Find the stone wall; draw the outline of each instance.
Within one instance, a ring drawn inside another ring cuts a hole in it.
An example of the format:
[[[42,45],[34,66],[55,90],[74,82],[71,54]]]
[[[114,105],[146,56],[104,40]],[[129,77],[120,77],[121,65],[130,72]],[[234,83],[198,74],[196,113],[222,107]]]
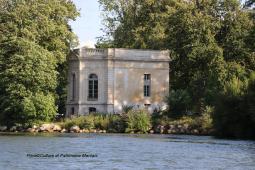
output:
[[[169,81],[169,51],[138,50],[118,49],[90,49],[82,48],[72,53],[69,60],[68,83],[67,114],[70,114],[74,106],[74,108],[76,113],[83,114],[87,114],[89,110],[89,107],[95,107],[98,112],[118,113],[122,111],[122,105],[133,105],[139,108],[144,107],[144,104],[151,104],[150,108],[151,112],[154,108],[165,105],[164,98],[168,93]],[[94,101],[88,101],[88,76],[95,73],[98,77],[99,88],[98,95],[99,93],[98,100]],[[144,92],[143,88],[144,82],[144,74],[151,74],[151,97],[144,97]],[[71,100],[72,92],[72,75],[73,73],[77,74],[76,93],[77,98],[73,101]]]

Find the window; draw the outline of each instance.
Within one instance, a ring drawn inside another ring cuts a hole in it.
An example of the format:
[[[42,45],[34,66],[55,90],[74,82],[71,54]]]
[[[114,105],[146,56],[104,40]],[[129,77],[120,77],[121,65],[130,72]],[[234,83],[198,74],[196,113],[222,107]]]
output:
[[[75,97],[76,91],[76,77],[74,73],[72,75],[72,100],[75,100],[76,95]]]
[[[144,74],[144,97],[150,97],[151,87],[151,75],[149,74]]]
[[[71,110],[71,115],[74,115],[75,111],[74,107],[72,107]]]
[[[149,109],[148,108],[152,105],[150,104],[144,104],[145,108]]]
[[[97,100],[98,98],[98,78],[96,74],[91,74],[89,75],[88,88],[88,100]]]
[[[89,107],[89,113],[96,113],[96,108],[93,107]]]

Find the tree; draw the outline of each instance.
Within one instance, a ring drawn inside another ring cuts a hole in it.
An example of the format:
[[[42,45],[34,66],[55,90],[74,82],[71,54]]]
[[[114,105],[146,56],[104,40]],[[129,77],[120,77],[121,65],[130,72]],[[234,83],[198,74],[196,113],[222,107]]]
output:
[[[116,47],[131,48],[140,48],[144,49],[148,48],[153,49],[166,49],[164,42],[165,36],[166,21],[168,16],[168,7],[174,0],[160,0],[162,1],[154,0],[116,0],[112,1],[108,0],[98,0],[103,9],[104,19],[104,24],[105,26],[103,30],[105,32],[105,36],[99,38],[98,44],[106,42],[112,46]]]
[[[206,106],[215,106],[215,125],[217,132],[224,132],[223,136],[244,137],[252,136],[253,125],[250,119],[254,117],[253,98],[253,89],[254,85],[250,79],[250,74],[255,71],[255,22],[253,12],[242,7],[241,3],[237,0],[191,0],[187,1],[179,0],[158,1],[152,0],[119,0],[121,1],[100,0],[105,15],[106,33],[106,37],[102,38],[103,45],[108,46],[130,48],[168,49],[171,51],[170,74],[170,85],[171,91],[168,98],[171,115],[174,113],[180,114],[187,110],[198,112],[202,113]],[[246,5],[252,7],[254,0],[248,0]],[[230,131],[235,128],[235,134]]]
[[[242,81],[238,78],[234,78],[225,85],[225,89],[223,93],[219,96],[218,101],[216,105],[216,111],[213,116],[214,127],[216,130],[216,135],[222,137],[246,138],[255,138],[255,121],[254,117],[255,113],[254,99],[255,95],[254,83],[255,77],[253,72],[248,81]]]
[[[207,104],[211,102],[214,93],[218,92],[222,85],[222,81],[225,77],[225,62],[222,54],[223,50],[218,46],[215,37],[220,22],[212,15],[214,6],[217,6],[217,3],[213,3],[216,1],[202,1],[198,4],[197,1],[192,1],[188,2],[178,2],[171,9],[172,13],[169,17],[168,23],[167,34],[168,35],[167,40],[168,46],[175,54],[172,58],[170,65],[171,88],[176,90],[179,89],[188,89],[189,93],[193,100],[192,104],[196,113],[201,111],[200,105],[205,101]]]
[[[75,40],[75,36],[71,31],[67,21],[75,19],[78,13],[72,1],[60,0],[45,1],[41,0],[15,0],[11,1],[7,0],[1,0],[0,3],[0,50],[0,109],[0,121],[5,124],[22,123],[37,120],[49,120],[53,118],[57,110],[55,103],[55,99],[57,98],[56,87],[61,84],[63,79],[59,78],[60,67],[66,61],[66,57],[69,52],[70,48]]]

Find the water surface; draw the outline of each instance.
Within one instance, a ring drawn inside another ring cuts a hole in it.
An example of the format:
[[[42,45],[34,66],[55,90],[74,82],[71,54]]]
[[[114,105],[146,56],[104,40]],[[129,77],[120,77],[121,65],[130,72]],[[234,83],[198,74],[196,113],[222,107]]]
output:
[[[231,140],[226,140],[216,139],[212,137],[200,136],[170,135],[144,135],[110,134],[39,134],[35,135],[21,134],[0,134],[0,169],[20,170],[49,169],[59,170],[82,169],[152,169],[187,169],[202,170],[206,169],[255,170],[255,141]],[[29,157],[28,154],[35,155],[54,155],[54,157]],[[94,155],[94,157],[76,157],[84,155]],[[61,155],[75,155],[67,157],[58,156]]]

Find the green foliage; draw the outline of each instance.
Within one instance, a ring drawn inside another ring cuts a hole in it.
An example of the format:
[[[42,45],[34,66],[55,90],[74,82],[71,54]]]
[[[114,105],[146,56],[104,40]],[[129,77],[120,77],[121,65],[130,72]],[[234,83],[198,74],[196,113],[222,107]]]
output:
[[[191,98],[189,94],[186,90],[175,90],[177,91],[172,90],[167,97],[167,102],[170,107],[169,108],[169,116],[172,117],[179,117],[183,116],[186,112],[190,110],[191,108],[190,109]]]
[[[206,106],[203,111],[201,117],[199,119],[199,124],[200,124],[202,129],[204,130],[208,130],[212,129],[213,125],[213,122],[212,115],[214,111],[214,108],[210,106]]]
[[[244,82],[236,78],[226,84],[224,93],[219,96],[219,101],[218,101],[213,119],[214,123],[214,127],[218,136],[223,137],[246,138],[255,138],[255,128],[254,113],[255,115],[254,106],[254,99],[255,95],[254,90],[254,72],[250,78],[248,84],[245,80]]]
[[[146,0],[142,1],[136,0],[99,0],[103,10],[105,26],[105,35],[100,41],[114,47],[130,48],[167,49],[171,50],[170,75],[170,86],[173,91],[168,98],[170,113],[170,117],[174,114],[180,115],[187,110],[194,112],[203,113],[204,105],[212,106],[216,106],[216,114],[223,111],[236,113],[236,122],[239,119],[249,119],[249,116],[242,116],[246,108],[238,105],[249,103],[251,110],[253,110],[252,97],[247,97],[253,95],[252,90],[247,90],[249,76],[251,72],[255,71],[255,23],[253,9],[243,9],[239,0],[220,1],[222,0],[208,0],[204,1],[196,0],[183,1],[179,0],[164,0],[160,1],[152,0]],[[247,0],[245,5],[253,8],[254,0]],[[220,107],[218,101],[226,102],[225,106]],[[231,114],[227,114],[225,117],[231,118]],[[248,89],[252,89],[250,84]],[[237,96],[246,96],[241,98]],[[227,121],[223,123],[232,123]]]
[[[139,132],[146,133],[151,127],[151,121],[149,113],[146,112],[142,110],[137,110],[139,111],[132,111],[128,112],[127,117],[127,127],[126,132]]]
[[[202,114],[203,115],[187,116],[183,116],[176,119],[168,119],[165,123],[165,125],[164,124],[160,124],[165,126],[170,125],[174,125],[176,126],[180,125],[183,126],[188,125],[189,129],[196,129],[200,131],[201,132],[211,133],[211,132],[213,129],[213,122],[212,115],[213,109],[210,107],[208,105]]]
[[[118,133],[124,133],[126,128],[125,116],[121,115],[122,116],[118,115],[110,115],[108,116],[109,120],[108,130],[109,132]]]
[[[66,119],[62,125],[64,128],[68,129],[73,126],[76,125],[80,127],[80,128],[91,129],[95,128],[94,115],[89,115],[85,116],[82,116],[70,119]]]
[[[11,1],[7,0],[2,0],[0,3],[0,73],[0,122],[4,124],[24,123],[34,121],[47,121],[52,119],[57,111],[55,104],[62,106],[60,103],[64,103],[64,90],[62,90],[65,85],[64,80],[65,75],[61,71],[70,49],[74,44],[75,40],[75,36],[71,31],[67,21],[74,20],[78,13],[74,5],[71,1],[59,0],[46,1],[36,0],[32,1],[28,0],[15,0]],[[56,102],[57,97],[62,102]]]
[[[122,105],[122,111],[126,114],[133,109],[134,106],[130,105]]]
[[[165,29],[167,26],[167,22],[168,4],[172,4],[172,0],[164,0],[160,1],[156,0],[142,0],[144,1],[136,0],[99,0],[103,10],[104,22],[105,26],[103,30],[105,32],[105,36],[99,38],[98,44],[105,44],[106,41],[110,46],[126,48],[145,48],[158,49],[164,47]]]
[[[63,123],[60,123],[63,128],[69,129],[71,126],[76,125],[80,127],[81,128],[91,130],[89,129],[94,129],[107,130],[108,132],[121,133],[125,131],[125,123],[123,119],[120,115],[110,114],[90,114],[88,115],[82,116],[70,119],[66,119]]]
[[[28,120],[25,121],[25,122],[33,120],[49,121],[53,119],[55,115],[57,109],[54,102],[55,102],[54,96],[52,94],[48,94],[47,96],[42,93],[37,93],[33,96],[25,97],[22,103],[22,110],[25,111],[19,114],[23,114],[20,116],[23,117]]]

